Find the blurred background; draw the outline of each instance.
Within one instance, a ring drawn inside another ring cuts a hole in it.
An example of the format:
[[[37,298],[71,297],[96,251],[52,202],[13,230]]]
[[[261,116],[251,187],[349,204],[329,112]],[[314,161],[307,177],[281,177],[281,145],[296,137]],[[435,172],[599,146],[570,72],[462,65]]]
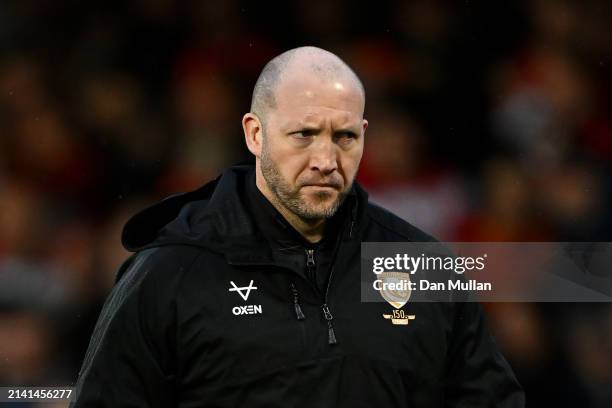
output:
[[[612,241],[612,142],[612,3],[604,0],[544,0],[501,2],[300,0],[281,4],[230,0],[220,2],[156,0],[100,1],[4,0],[0,2],[0,385],[73,385],[101,305],[112,287],[115,271],[128,254],[120,245],[121,226],[133,212],[171,193],[193,189],[216,176],[223,167],[248,157],[239,121],[249,109],[251,90],[264,63],[280,52],[301,45],[316,45],[334,52],[347,61],[364,81],[367,93],[366,116],[370,121],[359,179],[374,200],[444,241]],[[495,336],[526,390],[530,407],[612,407],[612,304],[485,304]]]

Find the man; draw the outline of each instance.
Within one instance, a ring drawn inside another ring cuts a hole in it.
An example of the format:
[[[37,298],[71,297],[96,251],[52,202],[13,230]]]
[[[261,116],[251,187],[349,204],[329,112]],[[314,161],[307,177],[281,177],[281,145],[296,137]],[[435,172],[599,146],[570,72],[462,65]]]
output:
[[[390,309],[386,304],[360,302],[360,244],[364,241],[431,241],[430,237],[385,210],[368,203],[367,195],[354,180],[362,155],[367,121],[363,119],[365,93],[360,81],[350,68],[336,56],[319,48],[303,47],[279,55],[265,67],[254,89],[251,111],[242,118],[246,144],[255,157],[255,164],[230,167],[216,180],[195,191],[169,198],[133,217],[124,228],[123,245],[137,253],[119,270],[117,283],[103,309],[83,365],[76,389],[76,407],[443,407],[523,407],[523,395],[517,381],[489,335],[479,306],[472,303],[408,303],[401,309],[419,317],[407,326],[393,325],[381,315]]]

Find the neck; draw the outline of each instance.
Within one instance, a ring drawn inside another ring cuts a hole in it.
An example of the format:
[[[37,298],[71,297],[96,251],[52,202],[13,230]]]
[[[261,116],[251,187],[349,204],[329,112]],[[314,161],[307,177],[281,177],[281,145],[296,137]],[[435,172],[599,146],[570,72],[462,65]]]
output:
[[[261,192],[291,226],[298,232],[308,241],[312,243],[316,243],[322,239],[325,231],[325,218],[310,220],[301,218],[281,204],[267,186],[263,177],[257,174],[256,181],[256,186]]]
[[[271,200],[272,203],[275,207],[293,228],[297,231],[308,241],[312,243],[318,242],[323,238],[326,224],[325,219],[305,220],[299,217],[284,207],[283,205]]]

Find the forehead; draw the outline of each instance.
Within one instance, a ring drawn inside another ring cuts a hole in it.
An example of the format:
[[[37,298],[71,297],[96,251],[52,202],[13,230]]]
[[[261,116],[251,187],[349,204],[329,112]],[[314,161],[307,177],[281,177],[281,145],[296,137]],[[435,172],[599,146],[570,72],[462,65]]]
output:
[[[304,122],[330,120],[341,125],[357,124],[362,119],[364,106],[363,96],[357,84],[350,78],[323,79],[310,76],[303,76],[297,75],[290,78],[283,79],[276,90],[276,108],[271,112],[280,126],[297,121]]]

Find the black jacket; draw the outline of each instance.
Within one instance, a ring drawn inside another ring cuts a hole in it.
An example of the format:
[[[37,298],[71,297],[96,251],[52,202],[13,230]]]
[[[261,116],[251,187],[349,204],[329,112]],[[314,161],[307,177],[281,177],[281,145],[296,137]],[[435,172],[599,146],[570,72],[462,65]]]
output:
[[[100,315],[76,385],[76,407],[353,407],[523,407],[524,397],[518,382],[490,336],[480,306],[475,303],[407,303],[402,310],[417,317],[406,326],[395,326],[381,316],[393,309],[386,303],[361,303],[360,298],[360,242],[365,241],[428,241],[432,238],[383,209],[368,202],[366,193],[356,184],[336,218],[336,237],[327,249],[330,278],[321,290],[307,275],[313,261],[303,247],[280,242],[275,246],[254,220],[260,218],[249,206],[248,183],[252,182],[253,166],[234,166],[197,191],[171,197],[139,213],[126,224],[123,237],[125,247],[136,252],[119,270],[117,282]]]

